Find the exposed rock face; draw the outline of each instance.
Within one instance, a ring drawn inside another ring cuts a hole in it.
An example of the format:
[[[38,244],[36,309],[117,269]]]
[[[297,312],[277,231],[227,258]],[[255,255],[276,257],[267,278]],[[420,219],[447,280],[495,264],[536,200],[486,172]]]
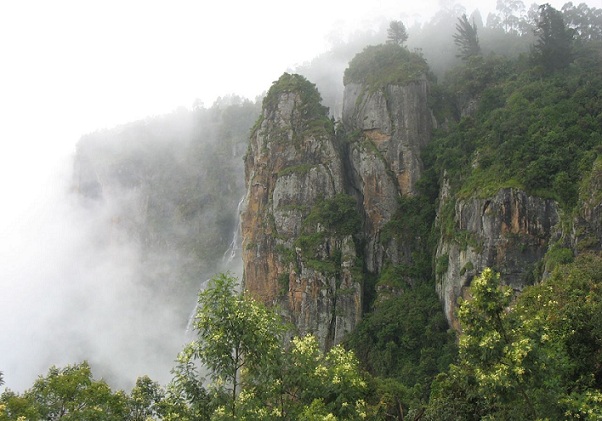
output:
[[[242,214],[244,286],[249,293],[267,303],[279,304],[301,334],[310,332],[315,334],[325,348],[340,341],[346,333],[352,330],[361,318],[364,270],[376,275],[388,264],[397,264],[411,260],[411,246],[405,247],[397,241],[381,241],[381,232],[399,209],[399,197],[415,194],[415,185],[422,172],[420,149],[430,140],[432,125],[431,113],[427,104],[428,85],[425,79],[402,86],[389,86],[369,94],[365,86],[353,84],[346,86],[343,119],[347,132],[356,131],[360,134],[344,142],[338,141],[325,113],[309,115],[317,106],[307,99],[308,82],[300,77],[285,74],[272,88],[265,100],[262,116],[252,136],[245,163],[247,187],[246,205]]]
[[[343,122],[349,130],[360,131],[359,139],[351,144],[348,153],[353,185],[361,198],[365,221],[365,234],[366,238],[365,259],[367,270],[373,273],[379,273],[386,263],[398,264],[407,259],[400,255],[394,244],[384,244],[380,241],[381,231],[399,208],[398,200],[401,195],[415,195],[417,180],[422,176],[422,163],[419,152],[430,141],[432,129],[432,114],[428,106],[428,82],[424,79],[403,86],[389,85],[372,93],[365,85],[350,83],[345,87],[343,117]]]
[[[424,79],[402,86],[390,85],[371,93],[365,86],[357,84],[350,84],[345,87],[344,97],[343,122],[348,128],[361,130],[367,139],[373,143],[378,153],[394,177],[398,190],[403,194],[411,195],[415,193],[415,184],[422,174],[422,162],[420,158],[420,150],[430,141],[432,129],[432,116],[428,103],[428,82]]]
[[[345,192],[345,184],[342,154],[336,143],[332,124],[328,119],[324,108],[315,103],[315,98],[308,98],[307,92],[316,88],[301,77],[285,74],[268,93],[259,125],[253,133],[245,161],[246,179],[248,188],[242,218],[244,277],[244,287],[249,293],[265,302],[279,305],[301,334],[314,333],[326,348],[337,342],[354,327],[361,317],[361,271],[354,270],[357,252],[353,236],[348,232],[341,232],[319,220],[310,223],[305,220],[325,203],[332,203]],[[352,211],[355,212],[355,203],[351,203]],[[311,114],[311,108],[319,111]]]
[[[556,202],[531,196],[517,189],[502,189],[495,196],[485,199],[471,199],[453,202],[448,198],[446,203],[441,206],[439,219],[453,218],[453,233],[444,232],[439,242],[436,254],[437,291],[444,305],[446,316],[451,326],[458,328],[455,311],[459,297],[465,297],[472,279],[486,267],[490,267],[502,274],[501,279],[518,292],[530,282],[534,265],[544,257],[554,227],[559,219],[559,211]]]

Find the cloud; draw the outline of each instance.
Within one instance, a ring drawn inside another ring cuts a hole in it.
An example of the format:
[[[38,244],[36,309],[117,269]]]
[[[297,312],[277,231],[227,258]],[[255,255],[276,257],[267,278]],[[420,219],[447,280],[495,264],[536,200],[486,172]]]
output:
[[[164,299],[160,291],[153,291],[140,280],[145,269],[140,259],[138,245],[120,233],[111,220],[114,213],[111,203],[97,203],[82,207],[77,197],[69,193],[70,178],[58,171],[49,182],[54,188],[46,192],[44,200],[34,201],[35,206],[24,211],[29,213],[27,222],[10,236],[4,236],[2,246],[3,258],[0,262],[0,287],[3,292],[0,296],[0,368],[5,374],[6,386],[18,390],[31,386],[37,375],[44,374],[51,365],[64,365],[88,360],[97,376],[105,377],[114,387],[129,388],[138,376],[146,374],[164,383],[168,382],[173,361],[185,340],[184,331],[188,309],[183,309]]]

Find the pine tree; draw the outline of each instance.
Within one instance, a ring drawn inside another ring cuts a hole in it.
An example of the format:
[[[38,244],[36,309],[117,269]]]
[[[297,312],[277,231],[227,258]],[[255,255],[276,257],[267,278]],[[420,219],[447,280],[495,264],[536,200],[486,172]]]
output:
[[[404,24],[400,21],[391,21],[389,27],[387,31],[388,38],[387,42],[393,44],[402,45],[408,40],[408,35]]]
[[[565,24],[561,13],[548,4],[545,4],[539,7],[540,15],[535,33],[538,37],[537,41],[532,52],[532,57],[535,63],[541,65],[543,69],[546,73],[552,73],[568,66],[572,60],[572,51],[573,31],[567,28]]]
[[[477,34],[477,28],[474,22],[471,24],[465,14],[460,19],[459,17],[456,26],[457,33],[453,35],[454,43],[460,48],[460,54],[456,55],[464,60],[468,60],[469,58],[480,54],[480,47]]]

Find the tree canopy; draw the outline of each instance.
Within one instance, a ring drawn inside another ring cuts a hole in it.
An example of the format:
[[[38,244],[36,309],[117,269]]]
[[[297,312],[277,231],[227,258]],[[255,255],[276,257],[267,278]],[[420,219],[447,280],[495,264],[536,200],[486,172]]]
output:
[[[572,60],[572,51],[573,31],[566,27],[562,14],[547,3],[539,7],[540,14],[535,33],[538,37],[533,49],[533,57],[536,63],[540,64],[545,72],[550,73],[567,67]]]
[[[599,419],[602,415],[602,373],[600,369],[602,338],[602,331],[597,323],[602,315],[602,299],[598,292],[602,281],[602,258],[595,254],[585,254],[569,264],[558,266],[550,278],[540,284],[527,288],[515,300],[512,289],[500,286],[500,275],[487,268],[471,285],[471,299],[462,303],[458,314],[462,327],[459,344],[460,352],[458,363],[439,376],[434,384],[428,411],[429,419],[568,419]]]

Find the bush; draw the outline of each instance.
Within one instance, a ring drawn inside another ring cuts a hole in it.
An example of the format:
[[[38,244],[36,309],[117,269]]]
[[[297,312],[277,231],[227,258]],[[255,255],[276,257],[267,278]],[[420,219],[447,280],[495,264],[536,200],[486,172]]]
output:
[[[405,48],[395,44],[382,44],[384,45],[370,46],[366,47],[363,51],[355,56],[351,61],[344,74],[344,85],[354,83],[367,85],[369,90],[376,90],[390,84],[397,85],[404,85],[409,82],[421,79],[425,77],[428,71],[428,66],[426,62],[420,55],[411,52]]]

